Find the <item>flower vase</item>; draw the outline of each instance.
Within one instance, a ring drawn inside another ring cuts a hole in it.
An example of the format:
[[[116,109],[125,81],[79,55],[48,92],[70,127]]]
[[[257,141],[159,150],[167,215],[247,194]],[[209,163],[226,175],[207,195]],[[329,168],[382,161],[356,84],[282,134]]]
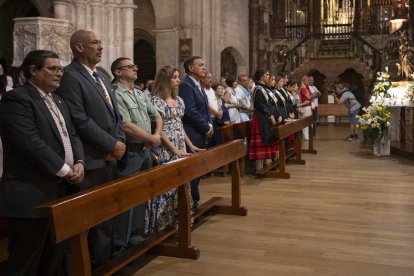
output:
[[[390,139],[388,134],[388,130],[385,130],[383,135],[374,140],[373,147],[373,152],[375,156],[389,156],[390,154]]]

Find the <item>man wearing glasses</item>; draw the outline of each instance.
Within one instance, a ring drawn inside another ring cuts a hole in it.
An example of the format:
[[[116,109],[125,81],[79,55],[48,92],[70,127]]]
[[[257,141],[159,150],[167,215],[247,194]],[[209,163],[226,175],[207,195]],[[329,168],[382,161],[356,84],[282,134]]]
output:
[[[118,172],[124,176],[133,174],[133,173],[151,168],[152,166],[151,148],[158,146],[161,142],[161,133],[163,125],[162,118],[147,96],[140,90],[136,87],[134,83],[137,78],[137,73],[138,69],[129,58],[121,57],[112,62],[111,71],[114,76],[114,83],[119,110],[123,120],[123,125],[127,139],[127,147],[128,151],[122,160],[118,167]],[[140,235],[144,234],[146,205],[145,203],[122,214],[114,219],[113,244],[113,255],[115,256],[121,253],[129,246],[134,246],[138,244],[140,240]],[[151,117],[154,118],[156,125],[154,134],[151,134]]]
[[[9,256],[4,266],[4,275],[61,275],[61,271],[64,252],[64,244],[53,244],[50,227],[51,223],[50,218],[41,214],[32,213],[32,208],[50,202],[67,195],[69,187],[81,183],[84,177],[84,156],[82,144],[75,132],[71,121],[69,109],[61,99],[53,93],[59,86],[63,71],[58,55],[54,52],[42,50],[37,50],[29,53],[25,58],[21,67],[27,82],[11,92],[4,95],[0,104],[0,132],[4,145],[4,168],[3,181],[0,185],[0,217],[7,217],[8,247]]]
[[[101,41],[94,31],[80,29],[71,36],[70,46],[75,59],[65,68],[65,72],[62,78],[61,85],[57,92],[65,101],[69,107],[74,125],[84,145],[86,161],[85,179],[80,186],[81,190],[93,187],[108,182],[117,178],[116,167],[116,161],[121,159],[125,152],[125,136],[114,93],[110,82],[96,71],[96,66],[101,60],[103,47]],[[112,219],[94,227],[88,232],[88,239],[92,265],[97,266],[109,260],[111,256],[112,236]]]

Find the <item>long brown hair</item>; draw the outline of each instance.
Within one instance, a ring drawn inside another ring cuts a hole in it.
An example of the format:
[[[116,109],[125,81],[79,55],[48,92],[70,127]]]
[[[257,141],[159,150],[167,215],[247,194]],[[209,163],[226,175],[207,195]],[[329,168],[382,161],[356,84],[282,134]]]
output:
[[[178,93],[177,89],[172,89],[170,85],[170,82],[172,78],[174,73],[178,71],[179,70],[175,67],[171,66],[163,66],[157,73],[154,80],[152,94],[159,97],[164,100],[166,100],[170,94],[174,100],[175,98],[176,100]]]

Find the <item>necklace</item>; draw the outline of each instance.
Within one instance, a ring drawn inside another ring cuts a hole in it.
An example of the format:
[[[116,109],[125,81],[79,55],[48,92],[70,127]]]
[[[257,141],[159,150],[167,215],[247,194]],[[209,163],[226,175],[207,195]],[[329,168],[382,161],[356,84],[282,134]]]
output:
[[[46,104],[55,116],[57,119],[63,135],[66,137],[68,137],[68,135],[65,124],[62,117],[61,116],[60,112],[57,110],[57,106],[54,99],[51,95],[42,95],[42,97],[45,101]],[[56,120],[55,121],[56,123]]]

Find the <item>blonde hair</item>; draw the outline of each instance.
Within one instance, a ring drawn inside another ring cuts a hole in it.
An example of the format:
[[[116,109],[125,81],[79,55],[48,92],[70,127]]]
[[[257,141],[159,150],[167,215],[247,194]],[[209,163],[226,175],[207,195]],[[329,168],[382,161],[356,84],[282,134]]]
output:
[[[167,99],[170,94],[174,100],[175,98],[176,100],[178,93],[178,89],[174,89],[170,86],[170,82],[173,77],[173,74],[179,70],[175,67],[171,66],[163,66],[157,73],[154,80],[153,85],[152,94],[159,97],[164,100],[166,100]]]
[[[304,75],[301,80],[301,88],[305,88],[306,86],[304,83],[305,79],[308,79],[308,76],[306,75]]]

